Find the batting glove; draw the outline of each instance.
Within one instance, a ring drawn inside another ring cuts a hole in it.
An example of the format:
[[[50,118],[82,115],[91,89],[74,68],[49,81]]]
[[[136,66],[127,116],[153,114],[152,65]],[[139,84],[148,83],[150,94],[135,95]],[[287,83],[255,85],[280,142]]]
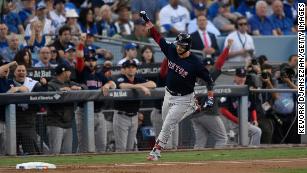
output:
[[[139,15],[141,16],[139,17],[142,17],[145,22],[149,22],[150,20],[147,15],[145,11],[141,11]]]
[[[208,97],[207,100],[206,99],[204,106],[203,104],[203,108],[206,108],[204,109],[208,108],[212,108],[214,104],[214,97]]]

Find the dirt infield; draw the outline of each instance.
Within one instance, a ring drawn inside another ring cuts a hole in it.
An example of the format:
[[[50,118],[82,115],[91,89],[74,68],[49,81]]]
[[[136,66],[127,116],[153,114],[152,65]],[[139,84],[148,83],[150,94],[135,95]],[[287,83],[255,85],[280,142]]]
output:
[[[13,168],[0,168],[0,173],[24,173],[22,172],[30,173],[34,172],[67,173],[164,173],[162,172],[169,173],[265,173],[270,171],[275,168],[283,169],[281,168],[307,168],[307,158],[302,158],[300,159],[280,159],[258,160],[236,161],[218,161],[196,162],[192,163],[178,162],[150,162],[142,163],[126,164],[92,165],[65,166],[60,166],[55,170],[16,170]]]

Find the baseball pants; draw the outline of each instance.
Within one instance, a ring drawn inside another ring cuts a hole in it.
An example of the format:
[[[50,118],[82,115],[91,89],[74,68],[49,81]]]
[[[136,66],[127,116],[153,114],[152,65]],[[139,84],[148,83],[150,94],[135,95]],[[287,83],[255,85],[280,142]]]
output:
[[[255,146],[260,145],[261,138],[262,132],[262,130],[258,127],[249,123],[248,124],[248,135],[250,139],[249,145]],[[237,133],[239,132],[239,128],[238,124],[235,124],[236,128],[235,127],[235,132]]]
[[[161,130],[163,122],[161,111],[161,110],[154,108],[152,112],[151,113],[151,121],[155,131],[156,138],[158,138],[158,136]],[[170,139],[165,147],[167,149],[176,149],[178,145],[179,135],[179,125],[177,124],[175,128],[170,137]],[[164,118],[165,120],[165,117]]]
[[[195,102],[194,93],[182,96],[172,96],[166,89],[162,108],[162,119],[164,119],[161,131],[158,137],[158,144],[163,148],[165,148],[168,141],[172,133],[176,128],[179,125],[177,124],[187,116],[193,113],[197,108],[197,106]]]
[[[5,126],[5,122],[0,121],[0,155],[5,155],[6,153],[6,146],[5,148],[6,144],[6,133]]]
[[[65,129],[60,127],[52,126],[47,126],[47,130],[49,141],[50,154],[55,154],[64,153],[64,154],[68,153],[72,153],[72,128]]]
[[[16,130],[16,138],[17,146],[22,145],[22,148],[24,153],[33,154],[39,154],[40,152],[39,148],[37,144],[38,143],[36,129],[34,128],[22,128],[18,127]]]
[[[138,116],[136,115],[131,117],[126,115],[120,114],[118,114],[118,110],[114,112],[113,121],[113,130],[115,141],[115,145],[116,151],[122,152],[125,151],[133,151],[138,127]]]
[[[219,148],[225,146],[227,142],[227,136],[225,127],[223,122],[219,115],[205,115],[203,114],[205,113],[201,112],[197,114],[196,114],[194,118],[191,119],[195,135],[195,141],[194,148],[196,149],[200,149],[206,147],[207,142],[209,134],[213,136],[214,142],[214,146],[215,148]]]
[[[100,111],[94,114],[94,128],[95,142],[96,152],[104,152],[106,151],[107,141],[107,123],[103,113],[103,110]],[[87,147],[84,142],[83,140],[83,136],[82,131],[84,119],[84,109],[79,107],[78,107],[76,111],[75,112],[77,128],[78,144],[79,144],[78,151],[81,152],[86,152]]]

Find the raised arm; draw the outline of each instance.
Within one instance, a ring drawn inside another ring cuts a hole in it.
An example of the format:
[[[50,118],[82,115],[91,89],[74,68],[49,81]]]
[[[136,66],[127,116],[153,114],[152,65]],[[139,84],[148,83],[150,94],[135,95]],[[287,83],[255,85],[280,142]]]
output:
[[[213,81],[217,81],[215,80],[220,76],[222,72],[221,73],[222,66],[223,66],[225,62],[228,57],[230,48],[233,42],[233,40],[229,39],[228,42],[227,46],[225,47],[223,51],[220,55],[216,61],[214,65],[214,69],[211,73],[211,74]]]
[[[2,75],[3,73],[3,76],[5,72],[8,72],[10,67],[13,66],[17,65],[17,62],[15,61],[13,61],[9,63],[4,65],[0,66],[0,74]]]
[[[77,71],[80,73],[84,70],[85,65],[83,52],[84,46],[82,43],[79,43],[77,47],[77,53],[76,64],[75,66]]]
[[[232,39],[228,39],[227,41],[227,45],[224,49],[222,53],[220,55],[216,61],[215,65],[215,69],[220,71],[225,62],[228,57],[229,52],[231,45],[232,47],[233,41]]]
[[[140,15],[146,23],[146,28],[150,33],[151,36],[159,46],[164,54],[165,54],[167,58],[168,50],[172,44],[172,43],[167,42],[163,36],[162,38],[162,36],[154,26],[150,20],[147,16],[146,12],[141,10]]]
[[[151,21],[147,22],[146,23],[146,29],[148,29],[152,38],[154,39],[156,43],[160,46],[160,42],[163,37],[162,36],[159,32],[154,26]]]

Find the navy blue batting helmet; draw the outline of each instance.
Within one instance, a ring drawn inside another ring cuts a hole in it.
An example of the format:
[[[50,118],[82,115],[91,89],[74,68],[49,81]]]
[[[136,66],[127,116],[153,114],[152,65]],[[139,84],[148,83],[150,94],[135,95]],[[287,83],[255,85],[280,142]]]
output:
[[[187,47],[186,48],[186,50],[190,50],[192,42],[191,36],[189,34],[185,33],[180,33],[176,38],[176,44],[183,46]]]

